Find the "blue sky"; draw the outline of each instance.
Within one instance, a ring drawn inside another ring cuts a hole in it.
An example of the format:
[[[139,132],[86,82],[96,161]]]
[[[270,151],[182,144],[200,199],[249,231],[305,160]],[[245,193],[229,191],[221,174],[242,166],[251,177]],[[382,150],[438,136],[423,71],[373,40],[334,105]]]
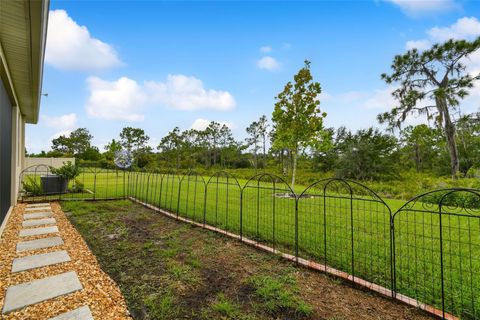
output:
[[[27,126],[27,151],[32,152],[49,149],[51,139],[80,127],[87,127],[94,136],[94,144],[101,148],[126,126],[142,127],[152,139],[153,146],[175,126],[185,129],[202,127],[206,121],[213,120],[229,124],[238,139],[244,138],[245,127],[263,114],[271,115],[275,97],[303,64],[304,59],[311,60],[314,77],[322,86],[321,109],[327,112],[326,125],[337,127],[344,125],[353,130],[377,125],[376,115],[390,108],[394,103],[390,96],[391,89],[380,80],[380,73],[388,72],[393,56],[413,47],[421,49],[431,44],[451,37],[472,39],[480,35],[480,2],[445,0],[418,1],[398,0],[359,1],[259,2],[213,1],[209,2],[111,1],[52,1],[50,14],[43,88],[48,97],[42,99],[39,124]],[[464,112],[477,111],[480,104],[480,86],[462,106]],[[480,70],[480,52],[467,63],[470,71]],[[412,123],[423,121],[411,119]]]

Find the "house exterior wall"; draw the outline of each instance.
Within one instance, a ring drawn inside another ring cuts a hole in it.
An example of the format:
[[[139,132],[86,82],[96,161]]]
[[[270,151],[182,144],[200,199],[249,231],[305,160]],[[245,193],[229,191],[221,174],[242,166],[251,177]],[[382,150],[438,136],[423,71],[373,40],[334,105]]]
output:
[[[75,158],[54,158],[32,157],[26,157],[25,160],[25,168],[27,169],[32,166],[41,165],[52,166],[50,167],[58,168],[62,166],[69,161],[73,164],[75,164]]]
[[[17,200],[17,196],[20,186],[20,174],[23,168],[23,161],[25,150],[24,142],[25,122],[19,108],[14,106],[12,109],[12,137],[11,141],[12,147],[12,154],[11,177],[11,203],[15,205]]]
[[[11,169],[13,156],[12,155],[12,111],[13,109],[4,85],[0,80],[0,221],[4,220],[12,204],[12,182],[11,184],[12,174]]]

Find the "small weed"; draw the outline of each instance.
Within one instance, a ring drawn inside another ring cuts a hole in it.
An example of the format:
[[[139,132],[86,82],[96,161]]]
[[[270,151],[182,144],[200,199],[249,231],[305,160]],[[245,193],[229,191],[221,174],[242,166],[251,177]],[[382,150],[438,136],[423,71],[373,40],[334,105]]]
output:
[[[171,275],[173,279],[180,281],[188,285],[194,286],[195,285],[200,281],[196,274],[195,273],[190,266],[182,264],[176,261],[172,260],[170,260],[167,265],[167,270],[170,275]]]
[[[269,276],[255,276],[250,278],[248,282],[255,288],[255,294],[259,297],[262,302],[262,307],[266,309],[269,313],[275,314],[280,312],[283,310],[289,310],[301,315],[307,316],[312,314],[313,308],[306,303],[297,295],[296,282],[294,278],[288,275],[276,278]]]
[[[220,293],[212,304],[211,306],[213,310],[221,314],[230,318],[234,318],[239,312],[239,307],[235,304],[228,300],[223,293]]]
[[[170,291],[163,293],[155,293],[151,294],[144,298],[143,302],[148,310],[150,318],[157,319],[174,319],[179,311],[177,306],[175,306],[175,299],[173,295]]]

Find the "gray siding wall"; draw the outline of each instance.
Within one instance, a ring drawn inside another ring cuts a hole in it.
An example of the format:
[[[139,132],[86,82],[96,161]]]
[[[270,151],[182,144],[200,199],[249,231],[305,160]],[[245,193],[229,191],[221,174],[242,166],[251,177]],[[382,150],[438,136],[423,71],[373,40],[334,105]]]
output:
[[[11,175],[12,163],[11,165],[12,157],[12,106],[2,81],[0,81],[0,224],[2,223],[11,205]]]

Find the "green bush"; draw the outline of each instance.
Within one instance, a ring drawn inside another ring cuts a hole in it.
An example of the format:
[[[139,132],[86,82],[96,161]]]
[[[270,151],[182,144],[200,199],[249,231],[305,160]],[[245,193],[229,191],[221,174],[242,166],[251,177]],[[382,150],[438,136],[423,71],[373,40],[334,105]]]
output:
[[[35,179],[31,177],[26,177],[27,181],[23,181],[23,189],[28,193],[32,195],[38,195],[42,194],[42,189],[40,185]]]
[[[78,166],[74,165],[71,161],[66,162],[62,167],[58,168],[54,168],[52,167],[50,168],[52,173],[57,176],[65,179],[70,180],[74,179],[80,174],[80,170]]]

